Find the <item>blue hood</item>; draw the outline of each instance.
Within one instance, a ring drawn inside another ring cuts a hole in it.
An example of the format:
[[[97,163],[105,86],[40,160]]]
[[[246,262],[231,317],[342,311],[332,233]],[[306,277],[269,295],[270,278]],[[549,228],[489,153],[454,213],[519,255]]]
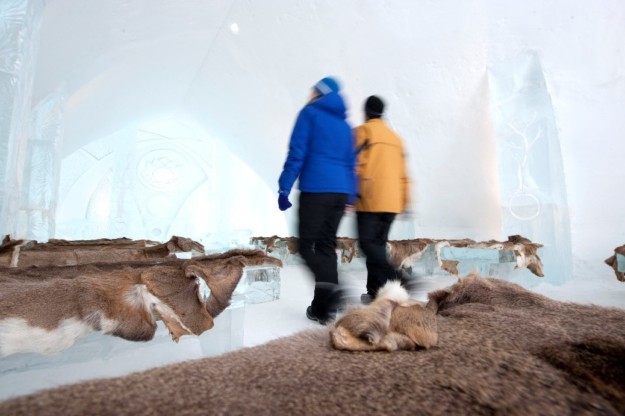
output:
[[[341,95],[335,92],[331,92],[318,98],[304,107],[299,114],[294,127],[289,145],[289,152],[281,175],[279,179],[279,189],[288,195],[296,179],[299,178],[299,189],[304,192],[325,193],[342,193],[355,196],[356,190],[356,184],[354,178],[354,172],[355,156],[352,129],[346,119],[346,106]]]
[[[321,96],[317,99],[308,105],[323,111],[344,119],[346,118],[346,107],[343,99],[337,92],[332,92],[325,95]]]

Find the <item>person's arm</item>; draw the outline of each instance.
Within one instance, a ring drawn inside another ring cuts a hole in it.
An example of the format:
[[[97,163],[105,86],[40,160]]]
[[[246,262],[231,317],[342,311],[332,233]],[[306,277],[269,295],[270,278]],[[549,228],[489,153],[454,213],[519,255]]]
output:
[[[365,159],[366,152],[363,152],[365,145],[365,141],[367,140],[366,133],[364,126],[360,126],[355,129],[355,150],[356,154],[355,167],[357,177],[361,177],[365,169],[367,160]]]
[[[288,196],[294,183],[299,176],[308,151],[311,131],[311,122],[304,110],[299,113],[291,136],[287,158],[284,165],[283,170],[279,178],[279,192]]]
[[[402,155],[402,175],[401,180],[402,182],[404,202],[403,207],[403,211],[407,211],[410,207],[411,202],[410,187],[410,179],[408,175],[407,163],[408,163],[405,149],[402,142],[402,149],[401,147]]]
[[[350,166],[352,174],[352,180],[351,187],[352,191],[348,198],[346,210],[351,211],[353,210],[353,206],[356,202],[358,195],[358,179],[357,168],[358,164],[357,160],[358,156],[357,148],[357,129],[352,129],[352,139],[354,146],[351,155]]]

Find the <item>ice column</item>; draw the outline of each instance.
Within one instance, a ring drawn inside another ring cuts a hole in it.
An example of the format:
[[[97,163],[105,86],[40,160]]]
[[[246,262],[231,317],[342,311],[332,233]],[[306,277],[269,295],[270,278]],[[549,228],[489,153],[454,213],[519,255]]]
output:
[[[42,100],[33,110],[31,118],[30,133],[26,146],[24,165],[24,173],[20,209],[18,213],[17,235],[25,236],[29,239],[40,241],[45,241],[54,236],[55,212],[60,171],[60,149],[62,138],[62,121],[65,105],[65,96],[59,91]]]
[[[15,215],[18,209],[23,167],[23,159],[27,125],[28,125],[31,94],[34,75],[34,60],[43,5],[42,0],[2,0],[0,4],[0,235],[9,234],[15,231]]]
[[[544,266],[545,278],[548,282],[558,284],[571,277],[572,268],[570,226],[564,174],[560,146],[553,109],[538,55],[534,53],[525,53],[510,61],[495,65],[489,71],[489,82],[491,94],[494,128],[496,136],[503,232],[507,235],[519,234],[545,246],[538,251]],[[538,282],[535,278],[523,283]]]

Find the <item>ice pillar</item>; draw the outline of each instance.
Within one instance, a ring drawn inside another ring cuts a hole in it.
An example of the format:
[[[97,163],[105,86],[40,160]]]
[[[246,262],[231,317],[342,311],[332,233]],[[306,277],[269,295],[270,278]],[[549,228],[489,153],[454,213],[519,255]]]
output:
[[[507,235],[519,234],[545,246],[538,251],[543,262],[546,281],[558,284],[571,277],[572,269],[570,225],[561,152],[552,104],[539,58],[536,53],[525,53],[510,61],[495,65],[489,70],[489,82],[491,94],[494,128],[496,136],[503,232]]]
[[[42,11],[44,5],[42,0],[2,0],[0,4],[0,235],[16,233],[16,214],[19,208],[21,183],[23,178],[25,146],[30,115],[30,110],[34,72],[34,61]]]
[[[60,151],[62,139],[62,125],[65,106],[65,97],[61,92],[57,92],[44,99],[33,109],[32,113],[28,139],[25,146],[24,171],[22,183],[20,208],[18,212],[16,234],[36,241],[45,241],[54,236],[55,213],[60,173]]]

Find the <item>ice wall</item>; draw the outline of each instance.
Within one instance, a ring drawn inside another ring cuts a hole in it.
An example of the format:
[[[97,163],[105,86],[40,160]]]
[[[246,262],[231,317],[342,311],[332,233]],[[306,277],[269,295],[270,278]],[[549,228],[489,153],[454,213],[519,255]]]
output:
[[[37,51],[42,12],[45,3],[41,0],[5,0],[0,3],[0,235],[13,231],[16,226],[16,213],[20,209],[24,178],[29,173],[29,169],[24,167],[30,118],[32,89],[35,69],[34,62]]]
[[[259,177],[217,141],[203,136],[200,131],[177,123],[165,126],[149,123],[142,126],[131,126],[91,143],[68,156],[62,163],[56,234],[57,238],[80,239],[126,237],[139,239],[166,240],[173,235],[181,235],[200,241],[211,251],[246,244],[254,233],[286,233],[286,227],[282,218],[270,215],[273,208],[265,205],[253,206],[250,201],[272,199],[273,193]]]
[[[545,279],[553,283],[561,283],[571,277],[572,261],[569,209],[567,199],[559,138],[552,104],[538,54],[529,52],[519,55],[515,59],[493,66],[489,71],[489,80],[492,98],[493,121],[496,134],[502,216],[502,229],[506,235],[519,234],[545,246],[539,251],[544,266]]]
[[[62,119],[65,107],[65,96],[59,91],[42,100],[32,111],[29,133],[25,148],[23,183],[21,189],[21,205],[17,214],[16,235],[24,236],[29,239],[40,241],[46,241],[55,234],[57,193],[58,189],[61,160],[60,151],[62,140]]]

